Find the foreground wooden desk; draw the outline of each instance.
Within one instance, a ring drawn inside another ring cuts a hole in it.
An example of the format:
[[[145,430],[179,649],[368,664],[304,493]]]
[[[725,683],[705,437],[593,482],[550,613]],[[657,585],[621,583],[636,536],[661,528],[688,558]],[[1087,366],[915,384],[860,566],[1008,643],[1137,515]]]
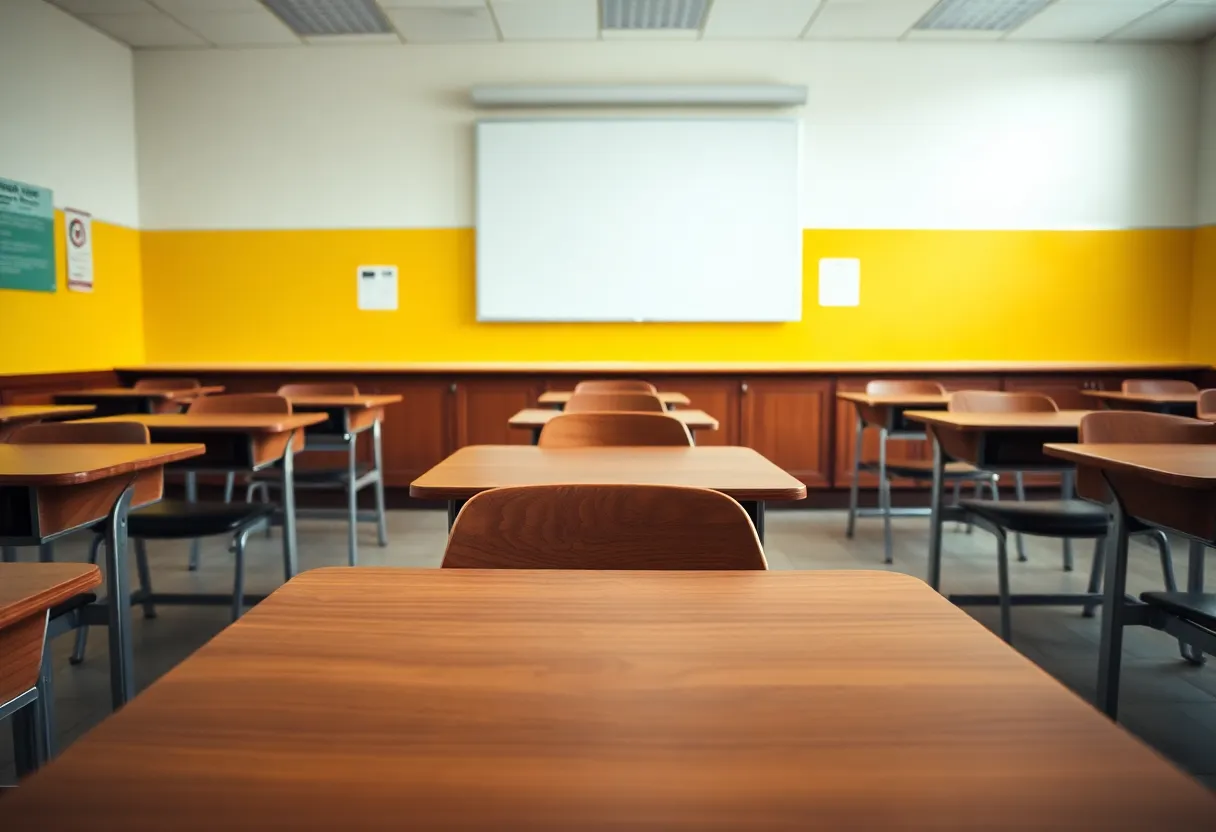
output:
[[[309,571],[283,587],[0,802],[0,825],[8,832],[96,827],[148,832],[176,829],[727,830],[899,830],[1162,829],[1184,832],[1212,829],[1216,798],[919,582],[904,575],[868,572],[629,572],[334,568]]]
[[[146,425],[154,442],[171,441],[200,443],[205,446],[205,454],[180,467],[192,472],[209,469],[227,472],[233,470],[256,471],[282,460],[283,482],[283,541],[285,572],[294,576],[298,570],[293,455],[304,447],[304,428],[326,421],[325,413],[274,414],[268,413],[165,413],[161,414],[131,414],[107,417],[95,421],[136,422]],[[161,594],[158,598],[162,603],[188,602]],[[191,487],[189,499],[196,498]]]
[[[130,634],[129,578],[126,557],[126,526],[128,509],[158,501],[163,493],[163,466],[201,455],[204,449],[200,444],[94,445],[22,445],[0,444],[0,543],[12,545],[39,545],[104,519],[106,523],[107,620],[109,631],[112,703],[117,709],[134,695]]]
[[[720,491],[739,501],[751,518],[763,542],[765,500],[785,501],[805,499],[806,486],[753,450],[741,447],[668,447],[548,449],[526,446],[470,446],[460,449],[410,484],[410,496],[425,499],[443,499],[448,501],[449,528],[464,501],[482,491],[503,486],[549,484],[648,484],[698,486]]]
[[[559,410],[563,409],[573,395],[573,391],[548,391],[538,396],[538,405],[554,407]],[[657,395],[668,410],[673,410],[678,406],[688,406],[692,403],[686,395],[676,392],[659,392]]]
[[[1216,445],[1193,445],[1051,444],[1044,449],[1048,455],[1074,463],[1082,473],[1089,472],[1101,477],[1119,499],[1114,503],[1115,533],[1108,538],[1098,685],[1098,706],[1114,719],[1117,715],[1123,626],[1136,623],[1142,604],[1126,597],[1127,521],[1131,518],[1181,534],[1191,540],[1187,591],[1202,592],[1204,588],[1204,566],[1205,546],[1216,545]]]
[[[540,434],[545,425],[554,418],[560,415],[560,411],[554,409],[537,408],[521,410],[509,419],[509,427],[532,430],[532,445],[538,444]],[[720,427],[718,420],[701,410],[686,409],[670,411],[669,415],[682,421],[694,437],[697,430],[716,430]]]
[[[184,405],[199,397],[224,392],[224,386],[213,385],[173,390],[148,390],[129,388],[101,388],[61,392],[54,394],[54,403],[63,405],[76,404],[94,405],[97,416],[103,416],[133,413],[156,413],[165,405],[173,403]]]
[[[1198,392],[1184,393],[1127,393],[1120,391],[1094,390],[1082,390],[1082,394],[1095,398],[1110,409],[1124,409],[1143,410],[1191,417],[1195,417],[1198,398]]]

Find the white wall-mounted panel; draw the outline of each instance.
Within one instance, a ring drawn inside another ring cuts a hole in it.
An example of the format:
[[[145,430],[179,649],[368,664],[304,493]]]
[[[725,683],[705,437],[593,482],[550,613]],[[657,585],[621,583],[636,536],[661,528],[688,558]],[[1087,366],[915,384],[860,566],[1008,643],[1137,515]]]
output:
[[[808,228],[1113,228],[1190,225],[1195,219],[1199,51],[1179,46],[914,43],[597,43],[367,49],[351,48],[135,53],[142,206],[148,228],[470,227],[474,224],[474,111],[467,96],[473,84],[791,83],[809,86],[810,100],[794,114],[802,120],[801,218]]]
[[[3,0],[0,4],[0,114],[0,176],[52,188],[56,207],[72,206],[92,213],[97,219],[134,227],[139,223],[132,58],[130,50],[40,0]]]

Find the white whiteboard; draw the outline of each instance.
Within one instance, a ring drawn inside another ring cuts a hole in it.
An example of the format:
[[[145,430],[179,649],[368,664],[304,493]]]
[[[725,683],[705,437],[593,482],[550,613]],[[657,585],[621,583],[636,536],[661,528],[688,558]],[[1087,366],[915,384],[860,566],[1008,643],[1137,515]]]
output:
[[[483,321],[794,321],[801,318],[802,272],[801,229],[799,220],[798,123],[790,119],[686,119],[492,120],[477,124],[477,319]]]

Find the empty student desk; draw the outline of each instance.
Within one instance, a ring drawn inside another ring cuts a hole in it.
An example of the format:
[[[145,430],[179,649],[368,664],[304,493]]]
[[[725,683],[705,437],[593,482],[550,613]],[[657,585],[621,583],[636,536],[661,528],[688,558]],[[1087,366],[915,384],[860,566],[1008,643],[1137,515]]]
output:
[[[296,830],[499,829],[1001,829],[1069,828],[1211,830],[1216,798],[914,578],[876,572],[613,572],[538,570],[431,570],[327,568],[301,574],[0,802],[0,825],[8,832],[108,825],[132,832],[273,827]]]
[[[130,635],[129,579],[126,558],[126,516],[129,509],[158,501],[163,493],[163,466],[202,455],[204,447],[197,444],[91,445],[17,445],[0,443],[0,543],[15,545],[38,545],[106,519],[107,622],[109,629],[112,702],[117,709],[134,695]]]
[[[560,411],[554,409],[536,408],[522,410],[510,418],[509,424],[512,428],[527,429],[532,432],[532,444],[536,446],[541,432],[546,424],[559,415]],[[720,427],[718,420],[701,410],[670,410],[670,415],[683,423],[694,437],[697,430],[716,430]]]
[[[1172,392],[1130,392],[1099,390],[1082,390],[1083,394],[1112,409],[1128,409],[1143,410],[1191,417],[1195,417],[1199,393],[1195,392],[1178,391]]]
[[[94,405],[73,405],[69,406],[45,405],[0,405],[0,442],[16,428],[26,424],[74,418],[88,415],[94,411]]]
[[[629,447],[549,449],[525,446],[471,446],[462,448],[415,480],[410,487],[410,495],[422,499],[443,499],[449,502],[449,526],[465,500],[484,490],[511,485],[557,484],[647,484],[700,486],[723,492],[740,502],[751,518],[762,541],[764,536],[764,501],[788,501],[805,499],[806,486],[749,447]]]
[[[538,396],[538,403],[543,406],[548,406],[561,410],[574,394],[572,391],[548,391]],[[676,392],[658,392],[658,396],[668,410],[673,410],[678,406],[687,406],[692,403],[686,395]]]
[[[96,415],[103,416],[132,413],[155,413],[161,405],[171,402],[185,404],[201,396],[221,393],[225,389],[221,386],[203,386],[201,387],[166,390],[123,388],[103,388],[69,391],[54,394],[54,401],[58,404],[84,404],[96,406]]]

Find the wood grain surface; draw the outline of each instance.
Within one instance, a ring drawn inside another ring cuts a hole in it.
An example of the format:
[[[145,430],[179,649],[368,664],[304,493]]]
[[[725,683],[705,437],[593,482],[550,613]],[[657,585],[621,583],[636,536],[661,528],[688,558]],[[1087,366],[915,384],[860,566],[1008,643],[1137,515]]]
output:
[[[536,443],[539,447],[547,449],[562,449],[596,447],[687,447],[695,444],[690,430],[684,423],[665,412],[602,412],[588,411],[571,413],[567,410],[548,423],[541,432]]]
[[[222,393],[225,387],[216,385],[187,388],[166,389],[128,388],[100,388],[59,392],[55,394],[55,399],[66,403],[75,402],[86,402],[111,398],[144,398],[154,401],[166,401],[189,400],[202,396]]]
[[[7,832],[98,827],[135,832],[234,829],[335,830],[1011,830],[1066,829],[1210,831],[1216,798],[915,578],[877,572],[619,572],[360,568],[312,570],[289,582],[0,802],[0,824]]]
[[[32,614],[41,612],[100,584],[101,576],[97,565],[70,563],[0,563],[0,629]]]
[[[95,410],[95,405],[0,405],[0,425],[7,425],[19,423],[37,422],[49,419],[59,419],[86,416]]]
[[[179,431],[194,433],[209,432],[282,433],[326,421],[324,413],[165,413],[161,414],[131,414],[105,417],[90,421],[134,421],[146,425],[150,430],[162,432]]]
[[[358,394],[346,396],[308,394],[310,395],[291,395],[287,396],[294,409],[302,410],[315,408],[322,409],[336,408],[355,409],[364,409],[379,408],[402,401],[403,396],[399,394]]]
[[[1197,402],[1199,397],[1199,391],[1161,392],[1127,392],[1108,390],[1082,390],[1084,395],[1105,401],[1135,403],[1158,404],[1192,404]]]
[[[470,446],[461,449],[411,483],[410,496],[434,499],[465,499],[487,489],[510,485],[565,484],[637,484],[686,485],[711,488],[741,500],[798,500],[806,497],[806,486],[750,448],[739,447],[639,448],[604,448],[548,449],[526,446]]]
[[[571,391],[547,391],[539,395],[537,403],[545,405],[567,404],[575,394]],[[678,392],[665,392],[661,391],[656,394],[664,405],[688,406],[692,403],[687,396]]]
[[[197,444],[103,445],[17,445],[0,443],[0,485],[32,486],[47,485],[74,485],[136,472],[201,455],[205,447]],[[125,417],[116,417],[115,421],[131,421]]]
[[[896,394],[871,394],[861,391],[839,391],[835,394],[838,399],[868,406],[885,407],[895,406],[910,407],[921,405],[931,406],[936,405],[944,406],[949,404],[951,394],[916,394],[912,393]]]
[[[999,430],[1004,432],[1078,428],[1081,420],[1089,411],[1009,412],[1001,413],[924,411],[908,411],[903,415],[909,420],[942,427],[961,432],[979,432]]]
[[[551,408],[528,408],[520,411],[511,417],[508,424],[514,428],[526,428],[530,429],[544,426],[549,422],[563,413]],[[691,409],[668,411],[666,415],[679,420],[691,429],[702,430],[716,430],[720,427],[718,420],[701,410]]]
[[[1186,488],[1210,490],[1216,488],[1216,445],[1192,444],[1056,444],[1045,445],[1044,452],[1048,455],[1097,469],[1132,473],[1156,482]]]

